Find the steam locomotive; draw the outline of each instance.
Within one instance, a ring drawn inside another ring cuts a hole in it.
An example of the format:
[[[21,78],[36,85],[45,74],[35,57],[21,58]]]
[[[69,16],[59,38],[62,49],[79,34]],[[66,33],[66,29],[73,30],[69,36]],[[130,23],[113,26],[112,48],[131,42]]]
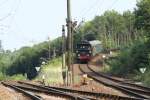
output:
[[[92,57],[92,56],[96,55],[96,54],[101,52],[102,50],[102,46],[101,41],[96,40],[90,41],[82,40],[84,41],[79,42],[81,43],[76,44],[76,58],[77,62],[88,62]]]

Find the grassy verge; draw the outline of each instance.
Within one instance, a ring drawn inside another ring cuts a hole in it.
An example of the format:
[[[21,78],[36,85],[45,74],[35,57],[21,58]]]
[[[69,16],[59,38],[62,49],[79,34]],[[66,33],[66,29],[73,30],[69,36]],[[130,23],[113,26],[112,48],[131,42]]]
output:
[[[7,80],[17,80],[15,81],[20,80],[26,80],[26,77],[21,74],[14,75],[12,76],[8,76],[2,73],[0,73],[0,81]]]
[[[62,77],[62,71],[61,62],[61,58],[56,58],[52,60],[47,63],[46,65],[42,65],[40,71],[38,75],[35,79],[37,81],[42,81],[42,78],[44,75],[45,79],[45,84],[55,84],[62,83],[63,82]]]

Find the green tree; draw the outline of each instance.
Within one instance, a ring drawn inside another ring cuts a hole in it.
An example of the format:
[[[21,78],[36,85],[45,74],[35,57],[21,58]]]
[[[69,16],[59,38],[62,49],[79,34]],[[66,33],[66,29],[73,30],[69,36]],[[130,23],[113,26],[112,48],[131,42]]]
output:
[[[135,10],[135,14],[136,18],[135,25],[137,29],[142,30],[143,30],[145,34],[147,39],[146,38],[146,42],[148,39],[150,42],[150,30],[149,32],[150,28],[150,0],[139,0],[137,3],[137,8]]]

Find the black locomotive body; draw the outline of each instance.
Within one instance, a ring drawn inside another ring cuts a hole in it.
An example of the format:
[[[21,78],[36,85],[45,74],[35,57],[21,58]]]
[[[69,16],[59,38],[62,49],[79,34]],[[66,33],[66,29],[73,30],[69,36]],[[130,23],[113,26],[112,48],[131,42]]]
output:
[[[91,59],[92,53],[92,48],[91,44],[87,41],[82,41],[76,45],[76,58],[78,62],[87,62]]]
[[[102,52],[103,49],[101,41],[97,40],[89,41],[84,40],[82,41],[76,45],[76,60],[79,62],[88,62],[92,57],[101,52]]]

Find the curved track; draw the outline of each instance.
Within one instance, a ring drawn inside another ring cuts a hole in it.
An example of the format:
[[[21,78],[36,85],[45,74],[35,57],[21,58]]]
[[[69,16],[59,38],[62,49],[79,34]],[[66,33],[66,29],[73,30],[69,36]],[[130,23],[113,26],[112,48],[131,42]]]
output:
[[[130,82],[126,82],[125,78],[124,80],[122,80],[112,77],[100,72],[97,72],[96,69],[93,68],[93,67],[90,67],[90,65],[87,65],[87,67],[93,72],[99,75],[100,76],[107,78],[107,79],[114,81],[114,82],[118,82],[118,83],[126,86],[129,86],[133,88],[136,88],[136,89],[140,90],[146,94],[150,94],[150,88],[149,87],[141,86],[142,85],[135,84]],[[143,90],[143,91],[142,90]]]
[[[121,100],[119,99],[124,100],[129,100],[132,98],[125,97],[114,95],[102,93],[94,92],[84,91],[67,88],[57,87],[52,86],[54,87],[50,86],[44,86],[44,88],[49,89],[54,89],[68,93],[79,95],[83,97],[85,97],[90,100],[99,100],[104,99],[108,100],[112,99],[110,100],[114,99],[112,100],[119,100],[117,99]],[[34,86],[38,87],[37,86],[39,87],[39,85],[32,84],[30,83],[20,82],[18,83],[25,84]],[[138,98],[137,100],[139,100]]]
[[[14,86],[18,88],[20,88],[25,91],[29,91],[38,92],[46,93],[54,96],[57,96],[73,100],[100,100],[102,99],[111,100],[109,99],[114,100],[142,100],[137,98],[124,97],[115,95],[107,94],[102,93],[94,92],[83,91],[77,90],[66,88],[55,87],[53,86],[54,87],[50,86],[46,86],[35,84],[34,84],[20,81],[16,83],[11,84]],[[41,97],[40,99],[37,95],[38,99],[33,99],[36,100],[43,100]]]
[[[53,88],[51,87],[40,85],[30,83],[18,81],[19,82],[12,82],[10,85],[8,82],[4,82],[2,83],[6,86],[8,86],[16,90],[16,88],[17,88],[27,92],[33,95],[33,92],[44,93],[51,96],[64,98],[68,100],[68,99],[71,100],[69,99],[74,100],[98,100],[94,97],[93,97],[86,95],[78,95],[74,93],[70,92],[71,93],[64,91],[60,90],[62,89],[57,89],[53,87]],[[36,99],[32,97],[34,96],[31,96],[25,94],[27,96],[31,98],[31,99],[38,100],[43,100],[42,96],[40,99]],[[24,93],[25,92],[19,91],[20,92],[24,94]],[[41,96],[36,95],[35,96],[39,97]],[[14,86],[15,88],[13,88]]]
[[[55,95],[62,96],[66,97],[64,96],[71,98],[71,99],[82,100],[95,100],[95,98],[90,97],[86,97],[87,95],[86,96],[84,95],[80,96],[82,95],[78,95],[71,93],[73,92],[67,93],[66,91],[62,91],[62,89],[52,87],[40,85],[28,83],[26,82],[23,82],[19,81],[17,82],[23,85],[26,85],[32,87],[42,90],[44,90],[44,92],[46,92],[50,94],[54,94],[53,91],[57,93]]]
[[[149,91],[145,90],[147,91],[140,89],[138,89],[134,87],[128,86],[124,86],[126,85],[121,84],[118,82],[112,80],[111,77],[107,77],[107,79],[104,75],[100,75],[92,70],[91,69],[88,65],[85,65],[81,67],[79,64],[79,66],[80,70],[84,73],[88,75],[88,77],[89,77],[100,83],[101,83],[107,86],[112,87],[121,91],[130,96],[133,96],[137,98],[144,99],[150,99],[149,95]]]
[[[43,98],[33,93],[26,91],[23,89],[11,84],[4,82],[2,82],[3,85],[9,87],[10,87],[21,93],[22,93],[28,97],[29,97],[34,100],[43,100]]]

